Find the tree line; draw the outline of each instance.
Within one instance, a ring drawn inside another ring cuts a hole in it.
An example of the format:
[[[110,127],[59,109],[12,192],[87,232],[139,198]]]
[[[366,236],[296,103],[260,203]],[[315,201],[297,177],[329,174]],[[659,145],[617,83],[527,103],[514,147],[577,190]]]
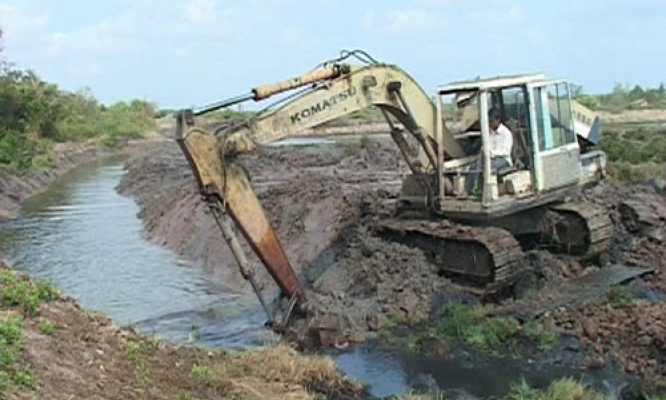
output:
[[[44,81],[33,71],[16,69],[0,58],[0,165],[16,173],[22,173],[38,169],[46,169],[51,166],[53,158],[52,149],[54,144],[60,142],[78,142],[91,139],[95,139],[107,146],[115,146],[121,141],[132,138],[138,138],[154,126],[155,108],[153,104],[143,100],[133,100],[129,102],[118,102],[108,106],[100,103],[87,88],[72,93],[61,89],[55,84]],[[3,33],[0,29],[0,40]]]

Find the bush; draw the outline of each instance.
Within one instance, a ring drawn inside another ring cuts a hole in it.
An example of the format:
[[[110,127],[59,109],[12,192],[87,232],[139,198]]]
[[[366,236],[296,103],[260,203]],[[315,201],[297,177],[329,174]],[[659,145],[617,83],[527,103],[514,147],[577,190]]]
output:
[[[0,75],[0,164],[19,174],[32,170],[50,168],[52,159],[50,153],[53,142],[78,141],[99,137],[105,145],[114,146],[123,140],[140,137],[154,126],[155,109],[153,105],[143,100],[135,100],[129,103],[120,102],[107,107],[101,106],[87,88],[74,93],[60,90],[56,85],[43,81],[31,71],[1,70]]]

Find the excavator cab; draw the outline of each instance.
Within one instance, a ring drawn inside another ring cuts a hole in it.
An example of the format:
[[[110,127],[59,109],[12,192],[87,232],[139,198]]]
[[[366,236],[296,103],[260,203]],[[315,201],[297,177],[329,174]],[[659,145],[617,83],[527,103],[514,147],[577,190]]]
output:
[[[436,107],[441,121],[440,130],[445,125],[465,151],[465,156],[447,160],[443,154],[437,165],[438,192],[435,207],[437,212],[449,217],[465,220],[498,218],[563,198],[573,190],[601,179],[604,175],[605,155],[593,146],[580,146],[580,139],[589,137],[593,121],[574,111],[568,83],[561,80],[547,80],[543,74],[530,74],[450,83],[437,89]],[[490,109],[499,110],[503,124],[511,131],[513,142],[510,159],[504,167],[494,168],[490,155],[491,131],[488,113]],[[411,195],[419,191],[407,181],[403,189],[403,199],[409,201]],[[435,139],[443,137],[440,131]]]

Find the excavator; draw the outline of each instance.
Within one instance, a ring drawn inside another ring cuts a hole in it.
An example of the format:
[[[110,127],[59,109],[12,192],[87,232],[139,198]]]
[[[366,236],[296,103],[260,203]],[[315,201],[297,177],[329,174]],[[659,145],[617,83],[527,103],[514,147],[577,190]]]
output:
[[[522,273],[524,249],[537,247],[592,260],[607,250],[612,233],[612,224],[605,211],[588,203],[571,201],[581,189],[598,183],[605,175],[606,156],[598,147],[600,118],[571,99],[568,82],[548,79],[542,74],[507,76],[450,83],[438,87],[431,98],[411,76],[397,66],[380,63],[363,51],[352,51],[321,64],[311,72],[283,82],[253,88],[250,92],[200,108],[183,110],[177,114],[177,140],[193,172],[201,192],[237,262],[241,273],[251,284],[271,324],[285,326],[294,311],[308,312],[307,297],[274,229],[269,222],[238,156],[275,141],[305,134],[320,125],[370,107],[380,110],[388,125],[388,133],[409,166],[409,174],[404,178],[395,216],[378,222],[376,235],[421,248],[442,273],[470,289],[495,294],[513,286]],[[197,124],[197,116],[249,101],[257,102],[282,94],[278,102],[245,120],[210,130]],[[491,167],[489,147],[490,133],[488,110],[497,109],[514,137],[510,166],[496,170]],[[280,288],[281,300],[272,312],[257,286],[253,269],[236,234],[239,230]]]

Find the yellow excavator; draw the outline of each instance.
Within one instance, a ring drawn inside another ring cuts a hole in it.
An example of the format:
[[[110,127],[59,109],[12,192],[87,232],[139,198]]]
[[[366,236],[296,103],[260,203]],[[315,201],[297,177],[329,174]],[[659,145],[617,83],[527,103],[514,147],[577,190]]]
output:
[[[420,247],[444,274],[473,289],[492,293],[502,291],[514,284],[521,273],[523,249],[538,246],[588,259],[596,257],[607,249],[612,233],[612,224],[604,211],[588,203],[567,201],[584,187],[595,184],[605,177],[606,156],[598,147],[599,119],[590,111],[572,101],[567,81],[546,79],[542,74],[511,76],[456,82],[439,86],[432,98],[406,73],[396,66],[380,63],[362,51],[352,51],[322,64],[312,72],[280,83],[256,87],[249,92],[196,110],[183,110],[177,114],[177,139],[194,173],[202,195],[207,202],[245,278],[249,280],[271,322],[286,323],[293,310],[307,311],[307,299],[280,241],[268,220],[238,156],[274,141],[303,134],[311,128],[369,107],[378,107],[388,123],[389,133],[409,167],[410,173],[403,181],[396,217],[378,223],[377,234],[389,239]],[[259,101],[300,88],[301,90],[245,120],[211,131],[197,125],[195,117],[247,101]],[[278,310],[270,311],[254,279],[254,272],[235,233],[237,227],[278,285],[284,300]],[[492,167],[489,148],[490,132],[488,113],[490,109],[499,110],[503,122],[514,136],[509,166],[498,170]],[[348,64],[348,58],[356,58],[357,65]]]

